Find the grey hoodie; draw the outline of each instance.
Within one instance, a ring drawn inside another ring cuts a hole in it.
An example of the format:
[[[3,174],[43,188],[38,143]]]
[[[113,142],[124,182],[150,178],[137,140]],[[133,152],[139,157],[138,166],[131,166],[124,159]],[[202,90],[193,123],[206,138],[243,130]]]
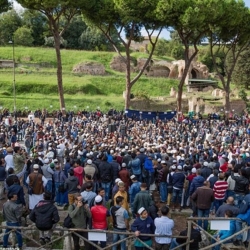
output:
[[[75,176],[69,176],[68,180],[67,178],[64,184],[64,188],[67,189],[69,194],[77,193],[79,191],[77,187],[79,185],[78,178]]]

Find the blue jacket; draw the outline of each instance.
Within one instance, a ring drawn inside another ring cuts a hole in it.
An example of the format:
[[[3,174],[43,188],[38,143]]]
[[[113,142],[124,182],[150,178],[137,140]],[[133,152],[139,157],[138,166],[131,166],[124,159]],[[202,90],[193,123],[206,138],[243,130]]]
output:
[[[5,169],[5,167],[4,166],[0,166],[0,181],[4,181],[6,179],[7,175]]]
[[[154,173],[153,163],[152,160],[151,160],[147,158],[146,157],[144,164],[144,168],[149,171],[149,172]]]
[[[202,187],[205,180],[202,176],[196,176],[192,181],[189,192],[190,197],[196,190],[198,189],[196,188]]]
[[[236,217],[239,218],[244,221],[247,222],[248,226],[250,225],[250,208],[249,208],[246,213],[242,214],[240,214]]]
[[[180,189],[182,189],[184,185],[185,179],[186,178],[184,174],[181,172],[177,172],[173,174],[172,177],[172,181],[173,187]]]
[[[131,226],[131,230],[134,232],[136,231],[140,231],[141,234],[154,234],[155,230],[155,227],[154,222],[151,217],[148,216],[145,220],[141,220],[140,217],[136,218],[135,220]],[[145,236],[139,236],[139,240],[140,239],[144,241],[151,239],[151,237]]]
[[[239,213],[241,214],[245,214],[250,207],[250,194],[247,194],[244,198],[241,204],[240,203],[240,208]]]
[[[220,230],[218,234],[221,240],[225,239],[231,236],[235,233],[236,230],[235,221],[230,221],[230,229],[228,230]]]
[[[17,199],[16,203],[18,204],[22,204],[24,207],[26,204],[24,197],[24,192],[23,187],[18,184],[14,184],[9,187],[8,188],[8,193],[12,193],[17,194]]]
[[[132,204],[136,195],[136,194],[140,192],[140,187],[141,183],[139,182],[135,182],[130,186],[129,191],[130,203]]]

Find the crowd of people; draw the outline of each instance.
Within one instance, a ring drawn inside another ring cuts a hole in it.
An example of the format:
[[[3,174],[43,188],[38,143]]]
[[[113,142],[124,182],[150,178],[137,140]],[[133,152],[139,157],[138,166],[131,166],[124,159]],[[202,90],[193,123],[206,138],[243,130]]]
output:
[[[33,119],[6,120],[3,115],[0,127],[0,199],[8,199],[3,205],[3,216],[9,226],[20,226],[20,219],[23,214],[29,214],[30,219],[40,231],[40,244],[49,244],[55,228],[60,219],[57,207],[67,207],[72,227],[86,229],[105,230],[109,228],[117,232],[113,237],[113,243],[126,238],[124,232],[133,231],[136,238],[134,245],[136,250],[143,250],[152,245],[157,249],[171,249],[186,242],[185,238],[171,238],[174,224],[169,213],[176,211],[180,212],[186,208],[192,208],[192,217],[224,217],[230,220],[230,229],[218,231],[214,238],[218,241],[228,238],[243,228],[244,224],[250,226],[250,196],[249,191],[250,169],[250,119],[246,113],[235,120],[214,120],[210,116],[206,119],[193,119],[185,118],[181,121],[174,119],[166,121],[154,120],[144,120],[139,117],[128,118],[123,112],[104,114],[99,110],[92,113],[80,112],[66,116],[62,114],[55,119],[47,119],[43,116],[38,122]],[[199,227],[192,227],[190,249],[198,249],[201,238],[200,227],[208,231],[209,225],[208,221],[203,219],[197,222]],[[246,238],[242,233],[233,239],[233,244],[249,246],[250,232]],[[79,236],[73,233],[74,249],[80,249]],[[3,248],[8,246],[9,229],[6,229],[3,242]],[[22,236],[17,229],[18,248],[22,247]],[[85,240],[83,249],[97,249]],[[121,250],[127,249],[125,241],[118,244]],[[88,239],[88,233],[79,231],[78,234]],[[187,236],[187,229],[183,228],[180,236]],[[94,242],[106,247],[106,241]],[[220,250],[220,244],[213,249]],[[114,245],[111,249],[116,250],[118,246]],[[28,199],[24,199],[27,192]],[[235,217],[239,220],[230,219]]]

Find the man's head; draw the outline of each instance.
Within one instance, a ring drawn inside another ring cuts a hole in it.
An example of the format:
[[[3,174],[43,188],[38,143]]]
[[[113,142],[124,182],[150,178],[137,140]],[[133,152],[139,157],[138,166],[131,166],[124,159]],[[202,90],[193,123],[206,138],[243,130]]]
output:
[[[142,190],[146,190],[147,188],[147,187],[146,183],[141,183],[140,189]]]
[[[98,187],[98,195],[103,196],[101,197],[105,197],[105,192],[104,188],[100,187],[99,189]]]
[[[219,180],[224,180],[224,177],[225,179],[224,173],[220,173],[219,176]]]
[[[162,206],[161,209],[161,213],[163,216],[167,216],[169,212],[169,207],[165,206]]]
[[[78,203],[82,203],[83,198],[82,197],[80,193],[76,193],[74,196],[76,206]]]
[[[86,185],[86,189],[87,191],[91,191],[93,187],[91,182],[87,182]]]
[[[123,205],[124,197],[120,196],[117,196],[116,199],[116,204],[120,206],[122,206]]]
[[[225,213],[225,217],[228,218],[229,216],[229,218],[233,217],[233,212],[230,210],[226,210]]]
[[[120,192],[124,192],[125,190],[125,186],[124,182],[120,181],[118,184],[119,190]]]
[[[44,200],[51,200],[52,195],[51,192],[45,191],[43,195]]]
[[[103,197],[99,195],[98,194],[95,198],[95,201],[96,205],[101,205],[103,201]]]
[[[230,196],[227,198],[227,199],[226,203],[232,205],[234,204],[234,197]]]
[[[8,200],[15,201],[17,200],[17,194],[12,192],[10,192],[10,194],[9,192],[7,196]]]
[[[148,217],[148,213],[146,209],[143,207],[141,207],[138,211],[138,213],[141,219],[144,220]]]

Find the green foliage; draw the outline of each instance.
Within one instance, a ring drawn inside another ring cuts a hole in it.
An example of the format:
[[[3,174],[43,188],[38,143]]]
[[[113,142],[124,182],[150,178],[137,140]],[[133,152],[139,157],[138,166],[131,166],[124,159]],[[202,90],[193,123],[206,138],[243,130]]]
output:
[[[250,83],[250,52],[249,47],[246,51],[241,54],[238,61],[237,62],[232,78],[233,82],[240,86],[246,88],[244,89],[249,89]]]
[[[7,12],[2,14],[0,17],[0,43],[1,45],[5,45],[9,43],[9,41],[13,39],[14,32],[20,27],[22,26],[22,21],[20,17],[15,10],[11,10]]]
[[[32,33],[30,29],[24,26],[23,26],[21,27],[20,27],[15,31],[14,36],[14,40],[16,45],[28,46],[32,46],[34,40],[32,36]]]
[[[183,59],[184,59],[184,49],[182,45],[178,43],[172,48],[171,53],[171,57],[172,57],[178,60]]]
[[[9,10],[12,4],[7,0],[0,0],[0,13],[1,13],[5,12]]]
[[[44,15],[38,11],[32,11],[25,9],[25,10],[22,14],[22,21],[24,26],[28,27],[31,31],[31,32],[33,39],[33,45],[36,46],[40,46],[44,45],[44,37],[50,35],[49,29],[45,15]]]
[[[248,101],[247,96],[247,94],[244,89],[240,89],[239,92],[239,96],[243,101],[247,102]]]

